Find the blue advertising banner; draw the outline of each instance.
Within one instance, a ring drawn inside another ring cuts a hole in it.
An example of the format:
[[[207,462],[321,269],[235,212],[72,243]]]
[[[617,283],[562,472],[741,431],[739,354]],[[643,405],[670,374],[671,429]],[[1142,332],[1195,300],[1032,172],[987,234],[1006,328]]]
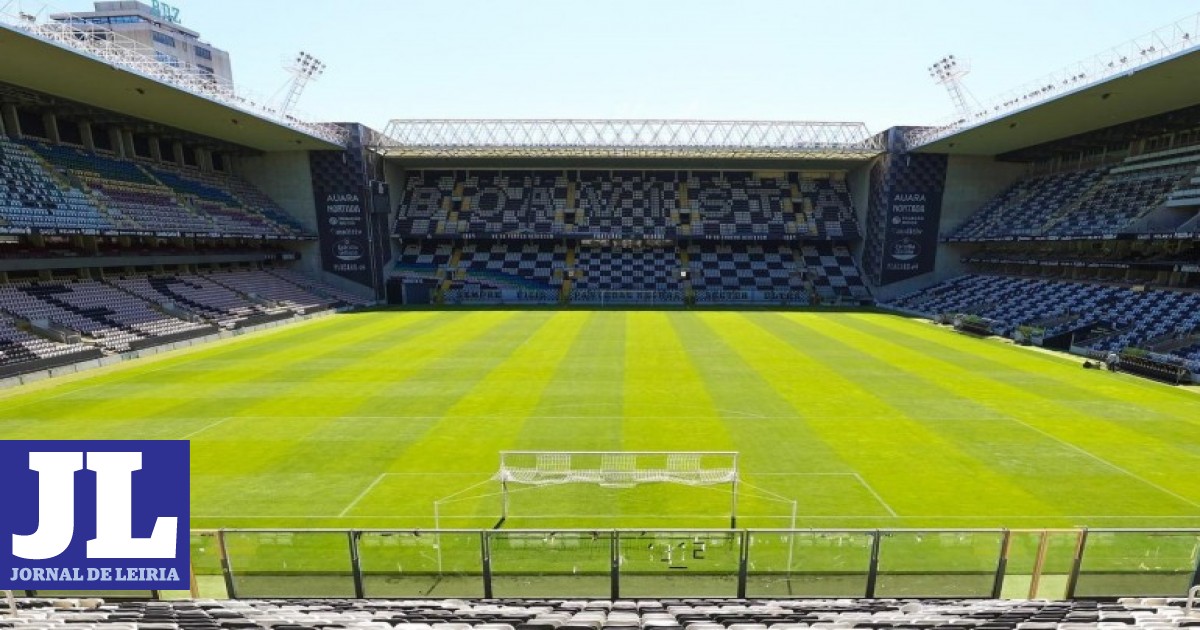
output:
[[[939,242],[939,228],[948,167],[947,155],[908,153],[903,141],[903,128],[890,129],[886,137],[888,152],[875,161],[871,169],[863,262],[865,274],[880,287],[935,271]]]
[[[890,191],[884,242],[885,249],[883,258],[882,283],[886,284],[933,271],[936,259],[938,228],[941,211],[941,190],[897,190]]]
[[[190,443],[186,441],[0,441],[0,479],[5,479],[5,507],[0,512],[0,590],[185,590],[189,588]]]

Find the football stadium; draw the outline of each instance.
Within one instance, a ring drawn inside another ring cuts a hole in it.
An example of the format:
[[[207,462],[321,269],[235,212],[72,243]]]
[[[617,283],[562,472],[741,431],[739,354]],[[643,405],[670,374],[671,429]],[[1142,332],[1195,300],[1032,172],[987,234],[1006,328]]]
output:
[[[230,55],[179,23],[179,9],[160,2],[101,1],[63,13],[0,0],[0,478],[1,630],[891,630],[1069,630],[1200,626],[1200,342],[1200,15],[1183,19],[983,104],[965,90],[966,61],[948,55],[927,68],[958,112],[950,121],[877,130],[844,121],[583,118],[398,118],[383,126],[308,120],[293,108],[326,64],[301,52],[282,100],[257,99],[233,87]],[[145,568],[152,552],[102,555],[113,513],[130,544],[156,540],[170,493],[188,498],[177,540],[183,576]],[[89,536],[87,558],[136,558],[102,589],[64,558],[85,547],[71,520]],[[111,491],[120,465],[98,443],[148,449],[124,470],[124,493]],[[68,524],[62,547],[33,558],[30,543],[53,528],[52,513]],[[55,442],[79,458],[57,477],[48,458]],[[155,455],[153,443],[186,445],[188,455]],[[182,481],[155,469],[182,466]]]

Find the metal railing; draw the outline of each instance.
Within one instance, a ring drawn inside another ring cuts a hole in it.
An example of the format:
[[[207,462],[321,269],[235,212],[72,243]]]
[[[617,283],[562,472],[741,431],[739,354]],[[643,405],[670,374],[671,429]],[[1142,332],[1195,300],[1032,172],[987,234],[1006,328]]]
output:
[[[484,120],[424,119],[390,121],[374,148],[385,155],[397,157],[547,157],[723,158],[748,158],[867,159],[885,151],[880,137],[870,133],[864,124],[847,122],[761,121],[666,120],[533,119],[529,120],[506,119]]]
[[[829,597],[1086,598],[1129,596],[1181,596],[1199,582],[1200,529],[862,529],[794,530],[790,529],[404,530],[288,530],[232,529],[192,531],[191,542],[195,597],[236,598],[295,597],[399,598],[418,597],[552,597],[627,598],[676,596],[778,598]]]
[[[1137,71],[1168,59],[1195,51],[1200,45],[1200,12],[1138,37],[995,97],[969,116],[931,127],[915,128],[907,134],[907,143],[914,148],[923,146],[959,132],[997,119],[1009,114],[1124,75],[1131,75]]]

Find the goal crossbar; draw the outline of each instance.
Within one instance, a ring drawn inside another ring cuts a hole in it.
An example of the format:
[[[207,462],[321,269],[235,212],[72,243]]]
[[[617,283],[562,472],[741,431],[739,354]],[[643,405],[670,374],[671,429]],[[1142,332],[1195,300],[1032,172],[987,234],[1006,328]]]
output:
[[[671,483],[695,486],[726,484],[736,484],[738,480],[738,453],[714,451],[501,451],[500,466],[495,476],[502,484],[553,485],[572,483],[592,484],[610,487],[628,487],[648,483]]]
[[[738,453],[730,451],[501,451],[499,469],[493,478],[501,484],[501,515],[498,527],[508,518],[510,485],[545,486],[568,484],[590,484],[608,488],[631,488],[642,484],[663,483],[699,487],[728,484],[731,490],[730,527],[736,527],[738,484]]]

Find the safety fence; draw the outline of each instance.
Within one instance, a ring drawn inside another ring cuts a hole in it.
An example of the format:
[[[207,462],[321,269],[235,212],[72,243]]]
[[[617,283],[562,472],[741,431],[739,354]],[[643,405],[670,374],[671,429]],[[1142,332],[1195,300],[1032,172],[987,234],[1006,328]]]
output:
[[[1181,596],[1200,582],[1200,529],[801,529],[395,530],[340,530],[226,529],[191,532],[193,587],[190,593],[119,593],[125,596],[231,598],[429,598],[573,597],[590,598],[710,597],[747,598],[910,597],[1087,599],[1132,596]],[[39,596],[68,594],[37,592]]]

